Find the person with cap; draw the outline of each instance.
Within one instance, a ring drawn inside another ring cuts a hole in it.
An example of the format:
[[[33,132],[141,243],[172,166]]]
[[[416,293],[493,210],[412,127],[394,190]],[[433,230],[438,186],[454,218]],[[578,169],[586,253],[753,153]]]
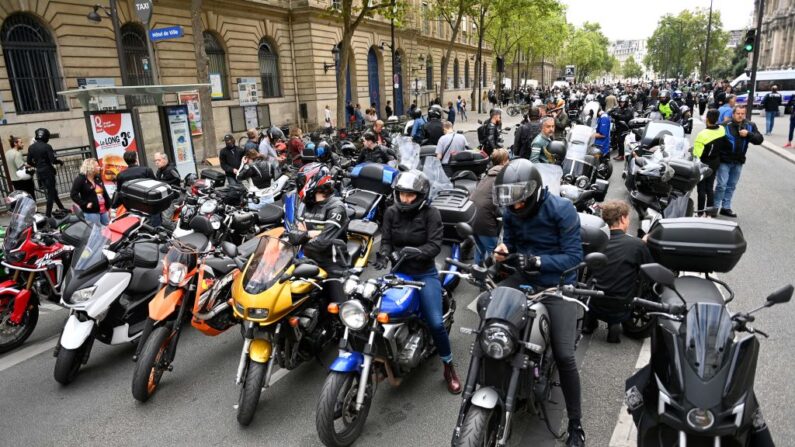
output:
[[[46,216],[51,218],[53,205],[57,204],[60,210],[65,213],[67,211],[60,200],[56,186],[56,171],[54,164],[63,165],[63,161],[57,158],[51,145],[47,144],[50,138],[50,131],[45,128],[39,128],[35,130],[34,137],[35,142],[30,145],[26,161],[28,166],[35,167],[39,185],[44,189],[46,198]]]
[[[226,134],[223,139],[225,145],[220,152],[219,155],[220,164],[222,169],[226,175],[228,185],[234,185],[238,184],[236,176],[241,165],[244,153],[243,149],[236,145],[234,136],[230,134]]]

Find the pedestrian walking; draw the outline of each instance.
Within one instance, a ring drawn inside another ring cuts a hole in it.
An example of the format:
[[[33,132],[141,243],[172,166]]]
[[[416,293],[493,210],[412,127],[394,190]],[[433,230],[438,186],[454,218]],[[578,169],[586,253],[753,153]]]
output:
[[[735,106],[732,121],[725,125],[727,138],[730,144],[720,154],[720,164],[717,175],[717,183],[714,195],[715,206],[720,208],[720,215],[734,218],[738,216],[731,207],[734,192],[739,181],[743,166],[746,160],[746,155],[749,143],[757,145],[761,144],[764,139],[753,122],[746,120],[746,106]]]
[[[328,105],[326,105],[324,111],[324,128],[326,133],[330,135],[333,131],[333,124],[332,117],[330,109]]]
[[[109,215],[108,211],[111,200],[108,194],[105,186],[99,176],[99,166],[96,159],[90,158],[83,161],[79,173],[74,179],[70,192],[70,196],[72,200],[80,209],[83,213],[85,220],[90,223],[105,225],[109,225]]]
[[[774,84],[771,88],[771,92],[764,96],[761,104],[765,110],[766,118],[766,131],[765,135],[771,136],[775,119],[778,115],[782,101],[782,97],[780,93],[778,93],[778,86]]]
[[[56,186],[56,171],[54,164],[63,165],[63,161],[56,158],[53,148],[48,143],[50,136],[49,130],[45,128],[40,128],[35,130],[34,143],[30,146],[27,158],[27,164],[34,167],[38,178],[39,184],[45,191],[46,201],[46,217],[52,217],[52,208],[55,203],[62,212],[67,212],[59,198]]]
[[[454,125],[456,118],[456,111],[454,110],[452,101],[448,101],[448,109],[443,111],[447,116],[447,120],[452,124]]]
[[[458,115],[462,116],[462,120],[463,119],[462,102],[463,101],[461,96],[459,95],[457,96],[456,105],[456,110]]]
[[[32,167],[26,163],[22,153],[24,146],[24,140],[20,137],[16,137],[12,135],[9,138],[10,147],[6,157],[9,167],[9,173],[14,190],[24,191],[30,195],[35,202],[35,187],[32,175],[34,171]]]
[[[793,132],[795,132],[795,95],[792,95],[785,108],[785,114],[788,109],[790,117],[789,124],[788,140],[784,147],[785,148],[791,148],[793,139]]]
[[[461,115],[464,122],[468,121],[467,113],[467,101],[464,99],[462,99],[461,106]]]
[[[386,107],[385,105],[386,119],[387,119],[392,116],[393,116],[393,111],[390,100],[387,100]]]
[[[498,148],[491,155],[492,167],[488,170],[486,175],[478,184],[471,198],[477,209],[472,227],[477,247],[475,254],[475,264],[482,264],[492,253],[497,245],[500,232],[500,220],[502,216],[500,208],[495,205],[493,199],[493,187],[497,176],[510,161],[509,153],[506,149]]]

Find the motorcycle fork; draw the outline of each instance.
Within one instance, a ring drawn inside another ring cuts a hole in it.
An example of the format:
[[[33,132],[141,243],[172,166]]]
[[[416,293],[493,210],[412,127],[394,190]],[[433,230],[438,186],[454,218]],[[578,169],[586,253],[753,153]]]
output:
[[[184,294],[178,311],[176,320],[172,328],[172,336],[166,355],[165,364],[169,365],[175,358],[178,341],[180,337],[182,326],[189,302],[192,295],[192,291],[194,283],[196,277],[194,277],[194,281],[192,281],[186,286],[185,294]]]
[[[462,396],[462,400],[455,432],[456,437],[460,435],[460,430],[463,424],[470,401],[474,393],[478,380],[483,354],[477,339],[471,345],[471,353],[467,376]]]
[[[498,446],[503,446],[507,444],[510,433],[511,422],[514,411],[514,407],[517,401],[516,396],[520,377],[522,369],[529,367],[529,359],[525,353],[525,345],[529,340],[531,334],[533,321],[535,317],[528,315],[524,333],[523,341],[519,345],[517,353],[513,357],[511,362],[512,366],[512,370],[505,401],[505,407],[504,424],[502,428],[502,433],[497,443]]]
[[[367,384],[368,384],[370,371],[373,359],[372,351],[377,327],[376,326],[377,322],[375,322],[370,332],[368,342],[364,350],[364,363],[360,378],[356,400],[356,409],[357,411],[361,410],[364,404]]]
[[[30,303],[32,295],[32,285],[35,278],[35,272],[29,272],[25,288],[16,295],[12,312],[10,316],[9,321],[14,324],[20,324],[27,308]],[[33,304],[36,305],[35,301]]]
[[[141,350],[148,337],[151,333],[154,327],[154,322],[151,318],[147,318],[144,324],[141,335],[139,339],[137,347],[133,357],[133,361],[137,361],[140,355]]]

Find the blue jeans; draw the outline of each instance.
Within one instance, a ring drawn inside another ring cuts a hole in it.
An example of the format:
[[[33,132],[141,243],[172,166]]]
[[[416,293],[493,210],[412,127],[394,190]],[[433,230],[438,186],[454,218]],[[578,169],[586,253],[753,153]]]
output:
[[[743,164],[737,163],[721,163],[717,172],[717,179],[714,196],[714,203],[716,208],[727,209],[731,209],[731,201],[742,171]]]
[[[477,248],[475,255],[475,263],[480,264],[490,257],[492,253],[496,247],[499,239],[495,236],[491,236],[475,235],[475,240]]]
[[[768,134],[772,133],[775,117],[776,117],[778,112],[776,111],[766,111],[766,133]]]
[[[109,223],[109,216],[108,211],[104,213],[84,213],[84,217],[86,222],[94,224],[99,224],[107,226]]]
[[[443,321],[442,287],[438,272],[435,267],[433,269],[423,274],[417,275],[412,275],[413,279],[417,281],[422,281],[426,284],[420,291],[420,307],[423,317],[429,328],[439,355],[444,362],[448,363],[452,361],[452,353],[449,339]]]

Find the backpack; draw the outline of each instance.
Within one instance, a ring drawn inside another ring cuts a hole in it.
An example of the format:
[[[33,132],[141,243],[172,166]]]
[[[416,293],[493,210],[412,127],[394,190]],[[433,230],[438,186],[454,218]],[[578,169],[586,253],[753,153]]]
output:
[[[480,145],[484,145],[487,139],[487,128],[489,121],[485,121],[477,130],[477,134],[478,140]]]

